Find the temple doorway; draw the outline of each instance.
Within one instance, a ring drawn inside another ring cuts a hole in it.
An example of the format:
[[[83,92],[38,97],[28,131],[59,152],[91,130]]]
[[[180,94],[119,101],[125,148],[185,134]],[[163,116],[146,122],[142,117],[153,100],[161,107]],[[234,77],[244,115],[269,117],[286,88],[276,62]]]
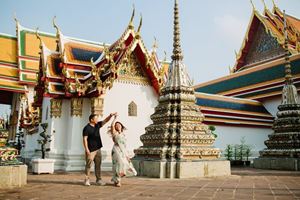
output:
[[[14,140],[16,132],[17,123],[18,119],[18,113],[15,108],[16,106],[13,102],[17,103],[17,101],[14,101],[14,96],[19,95],[15,93],[10,91],[6,91],[0,90],[0,137],[9,137],[6,139],[10,140]]]

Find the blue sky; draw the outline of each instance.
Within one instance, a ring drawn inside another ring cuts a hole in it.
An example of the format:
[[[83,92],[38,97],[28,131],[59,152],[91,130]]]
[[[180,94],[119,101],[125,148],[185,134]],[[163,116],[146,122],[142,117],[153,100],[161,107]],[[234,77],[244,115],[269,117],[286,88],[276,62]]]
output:
[[[127,25],[132,11],[132,5],[134,2],[136,8],[135,27],[138,26],[140,12],[143,17],[142,37],[148,49],[152,47],[154,35],[157,38],[159,47],[158,54],[161,59],[164,57],[164,51],[166,51],[169,60],[172,52],[173,8],[174,0],[63,0],[45,0],[41,1],[35,0],[0,0],[0,32],[15,35],[15,24],[13,18],[14,11],[15,12],[21,24],[26,27],[35,29],[37,26],[42,31],[54,33],[55,31],[52,25],[52,18],[56,15],[58,24],[65,35],[88,40],[108,43],[112,43],[120,37]],[[234,50],[238,51],[242,43],[250,18],[252,11],[252,7],[249,0],[179,0],[181,31],[181,42],[184,55],[184,61],[188,68],[188,70],[195,83],[199,83],[211,80],[229,74],[228,65],[234,66],[235,58]],[[299,17],[300,4],[300,0],[275,0],[276,4],[282,9],[286,10],[288,14]],[[259,11],[263,11],[263,5],[261,0],[252,0]],[[265,0],[268,7],[272,9],[272,0]]]

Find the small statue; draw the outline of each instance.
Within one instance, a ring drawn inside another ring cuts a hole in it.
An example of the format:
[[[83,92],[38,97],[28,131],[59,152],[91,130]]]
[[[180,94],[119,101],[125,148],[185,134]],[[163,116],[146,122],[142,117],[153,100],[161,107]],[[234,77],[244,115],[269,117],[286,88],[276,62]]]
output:
[[[4,119],[0,118],[0,129],[4,129]]]
[[[46,152],[50,151],[50,148],[46,148],[46,143],[47,145],[50,141],[51,143],[51,135],[46,134],[47,129],[48,125],[48,123],[42,123],[41,126],[43,129],[43,130],[39,135],[43,138],[39,140],[38,141],[40,145],[41,143],[41,149],[37,151],[41,151],[42,153],[42,159],[45,159],[45,156]]]
[[[21,127],[19,127],[19,130],[16,134],[16,143],[15,141],[14,146],[18,151],[20,155],[21,149],[25,146],[24,137],[24,132],[23,132]]]

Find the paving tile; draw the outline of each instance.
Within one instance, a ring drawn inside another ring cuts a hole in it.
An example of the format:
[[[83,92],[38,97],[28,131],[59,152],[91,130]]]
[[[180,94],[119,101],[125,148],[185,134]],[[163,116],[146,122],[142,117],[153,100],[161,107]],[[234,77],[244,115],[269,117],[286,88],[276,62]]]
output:
[[[122,180],[122,188],[115,187],[110,183],[111,173],[107,172],[103,172],[103,180],[107,182],[107,186],[98,186],[94,185],[95,177],[92,178],[93,185],[89,187],[83,186],[83,173],[78,172],[70,173],[58,173],[51,175],[36,175],[28,174],[28,184],[22,188],[10,189],[0,189],[0,200],[13,200],[17,199],[26,200],[53,200],[58,199],[67,200],[76,199],[103,200],[114,199],[118,200],[123,199],[128,199],[133,200],[137,199],[170,200],[175,199],[179,200],[222,199],[254,199],[258,200],[271,199],[300,199],[300,173],[290,172],[285,172],[266,170],[258,170],[250,168],[236,168],[232,170],[232,176],[214,178],[178,179],[171,180],[165,179],[155,179],[143,177],[126,178]]]

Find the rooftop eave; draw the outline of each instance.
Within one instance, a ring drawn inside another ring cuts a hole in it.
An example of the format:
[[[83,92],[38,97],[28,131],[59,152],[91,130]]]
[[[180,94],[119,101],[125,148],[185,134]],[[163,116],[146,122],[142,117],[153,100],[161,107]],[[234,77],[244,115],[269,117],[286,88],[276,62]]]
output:
[[[240,66],[243,62],[241,59],[244,52],[243,52],[248,41],[249,37],[249,32],[251,28],[254,18],[255,17],[264,25],[266,32],[270,33],[272,37],[274,37],[277,41],[283,48],[284,44],[284,37],[282,34],[276,33],[273,30],[267,23],[265,17],[260,14],[257,10],[253,10],[250,22],[248,26],[246,34],[243,41],[242,46],[239,52],[236,56],[236,62],[234,67],[235,71],[235,72],[240,70],[241,67]],[[299,52],[289,44],[289,48],[288,49],[291,54],[295,54]],[[237,69],[238,67],[239,69]]]

